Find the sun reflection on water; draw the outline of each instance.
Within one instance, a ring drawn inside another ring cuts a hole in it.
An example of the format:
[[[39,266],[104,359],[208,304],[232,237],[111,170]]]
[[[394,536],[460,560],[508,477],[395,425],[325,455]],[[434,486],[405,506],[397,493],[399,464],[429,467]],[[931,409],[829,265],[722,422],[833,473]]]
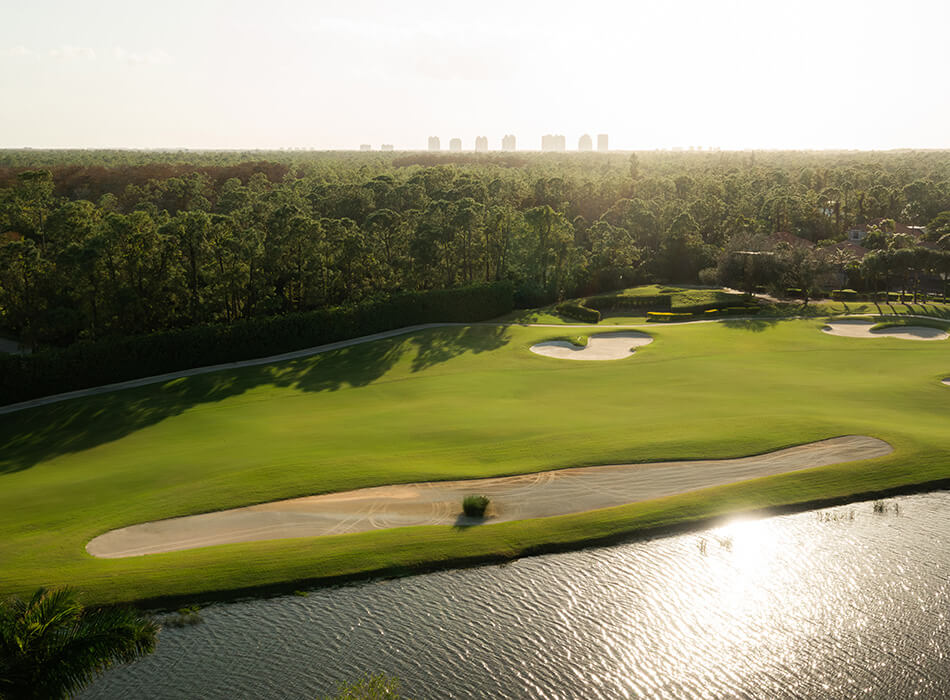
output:
[[[865,503],[766,519],[742,519],[706,531],[589,550],[519,560],[505,566],[456,571],[314,591],[308,596],[221,605],[202,613],[207,623],[184,630],[167,630],[154,657],[105,678],[88,697],[191,697],[199,687],[203,697],[270,697],[292,688],[286,697],[317,697],[356,669],[385,670],[401,678],[413,697],[464,700],[487,697],[612,699],[622,697],[695,698],[743,697],[760,698],[948,697],[950,676],[950,493],[903,497],[900,510]]]

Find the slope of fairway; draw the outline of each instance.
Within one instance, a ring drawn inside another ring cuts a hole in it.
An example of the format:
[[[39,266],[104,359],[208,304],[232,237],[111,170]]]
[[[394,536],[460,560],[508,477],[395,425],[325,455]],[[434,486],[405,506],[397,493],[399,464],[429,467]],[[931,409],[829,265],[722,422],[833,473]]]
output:
[[[0,593],[23,592],[42,584],[69,583],[98,601],[187,594],[411,567],[426,562],[518,554],[543,544],[577,542],[749,508],[830,497],[950,478],[950,393],[939,383],[950,367],[944,344],[841,338],[819,333],[823,322],[758,320],[650,328],[655,341],[626,360],[591,363],[556,361],[529,353],[530,345],[559,336],[557,329],[477,326],[435,329],[280,364],[180,379],[168,383],[61,403],[0,417]],[[122,560],[95,560],[83,550],[100,533],[137,523],[276,500],[384,484],[496,476],[572,466],[744,456],[842,435],[871,435],[894,445],[894,454],[862,462],[788,474],[666,499],[582,514],[461,529],[434,526],[305,539],[236,544]]]

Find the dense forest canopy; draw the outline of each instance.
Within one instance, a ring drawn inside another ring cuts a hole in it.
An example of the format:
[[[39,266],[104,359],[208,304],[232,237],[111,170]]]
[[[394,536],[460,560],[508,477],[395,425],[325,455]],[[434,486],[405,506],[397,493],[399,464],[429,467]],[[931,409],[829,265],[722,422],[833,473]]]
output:
[[[511,280],[520,304],[529,305],[646,282],[720,282],[742,274],[729,268],[729,251],[781,249],[787,253],[782,283],[808,286],[824,268],[856,266],[836,244],[857,226],[870,232],[862,244],[875,250],[862,269],[867,286],[886,286],[893,271],[945,272],[950,224],[950,151],[848,152],[696,152],[453,154],[407,153],[58,151],[0,151],[0,326],[34,344],[67,345],[79,339],[123,335],[351,304],[394,292],[456,287],[482,281]],[[784,231],[818,246],[798,253],[771,235]],[[928,226],[914,241],[900,233],[900,226]]]

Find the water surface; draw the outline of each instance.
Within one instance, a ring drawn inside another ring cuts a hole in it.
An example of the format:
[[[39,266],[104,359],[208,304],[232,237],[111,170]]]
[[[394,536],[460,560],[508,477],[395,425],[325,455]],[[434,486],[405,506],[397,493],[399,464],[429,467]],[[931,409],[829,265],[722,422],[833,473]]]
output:
[[[872,502],[729,525],[717,529],[654,540],[523,559],[507,564],[316,590],[306,595],[212,605],[202,610],[203,624],[162,630],[157,653],[98,681],[83,698],[314,698],[333,691],[340,682],[378,671],[399,677],[404,694],[414,698],[829,697],[947,697],[950,693],[950,493],[942,492],[888,500],[886,513],[875,513]]]

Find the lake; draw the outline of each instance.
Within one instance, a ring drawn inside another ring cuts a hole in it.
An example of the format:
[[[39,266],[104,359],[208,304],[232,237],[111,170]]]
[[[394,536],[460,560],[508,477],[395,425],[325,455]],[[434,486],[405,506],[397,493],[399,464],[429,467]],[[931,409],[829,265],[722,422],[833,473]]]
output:
[[[792,697],[947,697],[950,688],[950,493],[939,492],[871,502],[757,520],[739,520],[717,528],[664,538],[523,559],[504,564],[313,590],[306,595],[213,604],[201,610],[201,624],[162,630],[156,653],[132,665],[111,671],[88,690],[82,698],[316,698],[333,692],[340,682],[373,672],[399,677],[404,695],[421,699],[465,698]]]

